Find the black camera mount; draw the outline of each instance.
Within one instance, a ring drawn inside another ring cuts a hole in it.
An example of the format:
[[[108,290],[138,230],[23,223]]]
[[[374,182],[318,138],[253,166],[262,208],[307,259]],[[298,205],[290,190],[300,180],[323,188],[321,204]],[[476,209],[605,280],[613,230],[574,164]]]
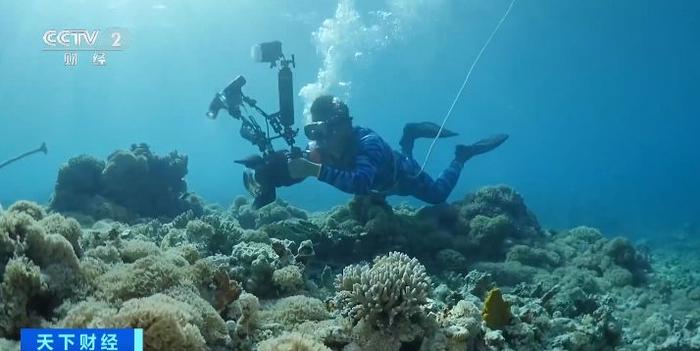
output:
[[[254,155],[236,162],[247,167],[243,177],[246,188],[255,198],[254,207],[259,208],[273,201],[276,197],[275,187],[290,185],[295,182],[289,176],[286,166],[288,158],[297,158],[302,156],[301,149],[295,146],[295,139],[298,133],[298,129],[293,128],[294,120],[293,87],[293,76],[290,66],[295,69],[295,57],[291,54],[291,59],[287,59],[282,52],[281,42],[275,41],[253,46],[252,55],[256,61],[270,63],[270,69],[279,66],[278,77],[279,111],[271,114],[266,113],[263,109],[258,106],[257,101],[243,94],[241,89],[246,83],[245,77],[239,75],[225,88],[214,96],[209,106],[209,110],[206,115],[211,119],[215,119],[221,109],[226,109],[230,116],[242,122],[240,131],[240,135],[258,148],[262,155]],[[251,109],[255,111],[264,118],[266,126],[265,131],[251,114],[246,115],[242,113],[241,108],[246,110]],[[275,151],[272,141],[276,139],[283,139],[289,147],[288,151]],[[275,135],[269,132],[271,127]]]

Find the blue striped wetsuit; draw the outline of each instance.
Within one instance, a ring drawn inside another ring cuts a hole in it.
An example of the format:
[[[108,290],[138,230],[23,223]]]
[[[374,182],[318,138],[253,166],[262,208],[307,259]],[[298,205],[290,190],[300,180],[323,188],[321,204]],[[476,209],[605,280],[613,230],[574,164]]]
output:
[[[390,195],[411,195],[427,203],[436,204],[444,202],[456,184],[464,164],[455,160],[434,180],[424,172],[420,172],[420,166],[411,156],[395,151],[377,134],[369,129],[359,127],[355,127],[353,135],[354,141],[347,160],[334,162],[322,157],[322,164],[318,179],[348,193],[362,195],[378,192]]]

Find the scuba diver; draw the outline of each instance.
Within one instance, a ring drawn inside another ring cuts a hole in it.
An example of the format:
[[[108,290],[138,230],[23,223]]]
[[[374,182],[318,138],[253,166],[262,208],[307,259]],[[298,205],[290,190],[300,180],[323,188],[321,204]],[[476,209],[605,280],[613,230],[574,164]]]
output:
[[[314,177],[347,193],[358,195],[393,195],[412,196],[427,203],[434,204],[445,202],[457,182],[465,162],[474,156],[490,151],[502,144],[509,136],[504,134],[498,134],[469,145],[456,145],[454,159],[436,180],[424,172],[412,154],[414,143],[417,138],[436,138],[440,132],[439,138],[456,136],[457,133],[444,129],[441,131],[438,125],[428,122],[406,124],[400,142],[400,151],[393,150],[379,135],[369,129],[353,125],[347,105],[336,97],[325,95],[315,99],[310,108],[312,122],[305,126],[304,131],[310,141],[306,156],[289,160],[287,166],[291,178],[295,184],[309,177]]]

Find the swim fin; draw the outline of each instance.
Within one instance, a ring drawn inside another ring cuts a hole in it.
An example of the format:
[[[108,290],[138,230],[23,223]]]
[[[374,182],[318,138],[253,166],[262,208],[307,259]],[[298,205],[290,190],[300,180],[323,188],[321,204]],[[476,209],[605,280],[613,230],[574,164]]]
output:
[[[408,123],[404,126],[402,138],[399,143],[403,152],[408,155],[411,155],[415,140],[416,138],[435,138],[440,133],[439,137],[442,138],[455,136],[459,134],[444,128],[440,132],[440,126],[431,122],[419,122],[417,123]]]
[[[506,134],[499,134],[480,140],[473,144],[469,145],[457,145],[455,151],[455,158],[457,161],[464,162],[474,156],[485,153],[494,149],[499,146],[508,139],[509,136]]]

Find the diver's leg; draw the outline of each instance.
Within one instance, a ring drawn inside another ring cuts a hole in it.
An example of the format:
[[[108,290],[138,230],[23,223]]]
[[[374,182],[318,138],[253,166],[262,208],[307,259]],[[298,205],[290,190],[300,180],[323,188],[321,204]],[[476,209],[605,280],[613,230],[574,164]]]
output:
[[[447,129],[443,129],[440,133],[440,126],[431,122],[421,122],[417,123],[407,123],[404,127],[401,139],[399,143],[403,154],[412,158],[412,153],[414,145],[415,139],[420,138],[433,138],[437,136],[439,132],[441,138],[454,136],[458,134]]]
[[[409,175],[403,176],[399,188],[399,194],[404,195],[411,195],[425,202],[432,204],[437,204],[445,202],[457,183],[465,162],[470,158],[474,156],[491,150],[502,144],[509,137],[506,135],[498,135],[481,140],[471,145],[458,145],[455,152],[455,158],[443,172],[434,180],[426,173],[420,171],[421,167],[413,158],[405,158],[401,168]]]
[[[445,202],[447,198],[455,186],[459,178],[464,163],[456,160],[452,161],[448,167],[442,172],[438,178],[434,180],[425,172],[420,172],[420,167],[415,160],[411,160],[414,164],[412,168],[415,173],[403,177],[400,187],[400,195],[411,195],[422,201],[432,204],[437,204]]]

